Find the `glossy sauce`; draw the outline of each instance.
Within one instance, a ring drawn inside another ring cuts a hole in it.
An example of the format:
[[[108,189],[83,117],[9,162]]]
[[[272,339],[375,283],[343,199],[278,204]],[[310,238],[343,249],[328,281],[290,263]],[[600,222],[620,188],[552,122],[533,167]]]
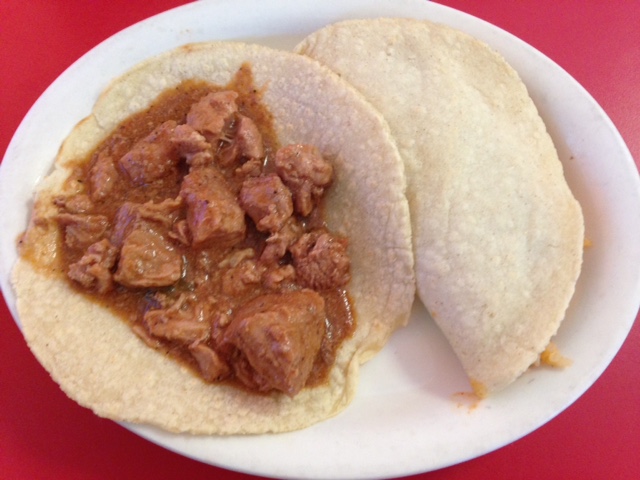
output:
[[[212,91],[234,90],[240,94],[237,100],[240,113],[252,119],[262,134],[266,157],[263,170],[270,170],[269,160],[279,146],[274,132],[272,116],[260,102],[261,93],[253,83],[250,69],[244,66],[230,84],[222,87],[190,80],[160,95],[148,109],[128,118],[83,161],[79,163],[71,181],[87,182],[92,163],[103,153],[119,159],[158,125],[168,120],[184,123],[191,105]],[[109,292],[99,295],[85,290],[70,280],[75,289],[103,305],[128,322],[137,333],[145,326],[140,322],[146,310],[157,308],[168,300],[174,301],[184,294],[197,298],[216,298],[216,308],[231,315],[234,309],[266,291],[260,283],[232,298],[221,293],[225,269],[214,268],[232,253],[229,249],[212,246],[199,250],[175,241],[173,246],[179,250],[185,265],[183,278],[170,287],[147,289],[131,289],[118,284]],[[336,352],[341,343],[353,333],[356,324],[347,292],[341,288],[318,292],[325,299],[327,332],[306,386],[321,385],[334,362]],[[105,215],[111,224],[120,205],[126,201],[140,203],[151,201],[156,203],[178,197],[182,178],[188,171],[188,165],[184,164],[178,172],[142,186],[136,186],[125,179],[117,184],[116,189],[108,199],[95,204],[91,213]],[[145,337],[147,344],[198,370],[196,362],[183,345],[155,337]],[[247,236],[241,243],[233,247],[234,252],[252,247],[259,254],[264,247],[267,235],[257,231],[251,221],[247,218]],[[82,257],[83,251],[74,250],[61,241],[60,245],[62,266],[65,271]],[[243,180],[233,173],[234,168],[221,169],[232,190],[237,193]],[[321,207],[308,219],[297,219],[307,230],[323,223]],[[238,381],[224,380],[243,387]]]

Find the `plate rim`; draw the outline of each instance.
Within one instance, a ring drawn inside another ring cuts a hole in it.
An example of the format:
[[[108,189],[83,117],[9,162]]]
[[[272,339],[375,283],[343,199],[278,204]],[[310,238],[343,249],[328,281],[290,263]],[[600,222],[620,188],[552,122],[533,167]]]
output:
[[[609,133],[615,137],[616,143],[621,148],[621,152],[632,183],[635,187],[637,198],[640,198],[640,183],[635,163],[622,137],[609,117],[587,90],[583,87],[561,67],[548,57],[517,37],[485,21],[446,6],[417,0],[404,0],[394,3],[394,7],[401,5],[403,9],[419,7],[418,15],[423,18],[432,18],[433,12],[438,12],[442,19],[457,22],[459,18],[464,18],[473,24],[473,30],[488,31],[489,40],[482,35],[473,34],[493,46],[493,42],[506,39],[524,49],[555,70],[574,86],[585,100],[591,103],[600,114]],[[59,83],[63,82],[85,63],[90,61],[104,49],[114,48],[119,39],[131,34],[137,30],[148,28],[151,23],[165,20],[177,13],[181,15],[190,10],[196,11],[219,8],[231,4],[254,4],[261,0],[243,0],[231,2],[226,0],[215,2],[196,2],[179,6],[132,25],[99,44],[76,61],[50,85],[29,110],[17,130],[8,147],[0,169],[0,179],[6,177],[6,162],[15,152],[14,140],[25,134],[30,119]],[[177,450],[161,438],[159,442],[157,433],[145,427],[123,424],[129,429],[148,440],[181,454],[201,461],[222,467],[259,475],[282,476],[282,471],[267,471],[259,469],[244,469],[240,466],[214,462],[197,455],[193,456],[182,450]],[[545,421],[509,441],[514,441],[536,429],[560,413],[584,393],[604,371],[615,356],[624,342],[635,320],[634,316],[627,321],[626,333],[620,336],[618,344],[607,361],[602,363],[602,367],[582,390],[574,390],[574,397],[562,408]],[[11,313],[19,324],[15,310],[15,300],[11,298],[12,292],[8,282],[8,272],[4,266],[0,265],[0,284]],[[436,469],[467,460],[500,448],[503,444],[494,446],[470,457],[424,469],[385,472],[383,476],[394,475],[404,475]],[[637,282],[633,300],[629,304],[629,311],[633,310],[637,311],[640,304],[640,282]],[[348,4],[353,7],[360,5],[385,5],[392,2],[363,1],[359,0]],[[342,1],[328,1],[322,8],[326,10],[332,5],[339,9]],[[284,0],[272,0],[262,3],[277,5],[285,4]],[[7,190],[1,189],[0,200],[4,200]],[[305,0],[301,4],[314,6],[312,0]],[[350,478],[372,478],[355,475]],[[2,249],[3,262],[7,258]],[[330,478],[342,478],[337,475]]]

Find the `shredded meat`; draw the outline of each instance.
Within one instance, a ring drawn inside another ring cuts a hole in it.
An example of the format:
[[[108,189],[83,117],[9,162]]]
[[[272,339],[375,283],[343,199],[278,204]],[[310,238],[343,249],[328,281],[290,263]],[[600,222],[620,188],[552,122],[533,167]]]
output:
[[[262,138],[256,125],[250,118],[242,115],[237,115],[236,121],[234,122],[232,132],[232,139],[224,145],[220,152],[219,159],[220,164],[224,166],[230,165],[242,159],[258,159],[264,157],[264,148]]]
[[[264,267],[252,259],[247,259],[239,263],[225,272],[222,279],[222,292],[228,295],[232,296],[244,294],[250,287],[260,285],[262,277],[264,271]]]
[[[186,304],[184,296],[181,296],[175,304],[165,309],[156,309],[147,311],[143,317],[143,322],[151,334],[157,337],[161,337],[173,341],[177,341],[187,345],[206,340],[210,334],[211,325],[203,313],[204,309],[197,306],[193,307]]]
[[[259,176],[262,172],[263,168],[263,161],[256,159],[250,159],[244,163],[234,171],[235,175],[239,178],[255,177]]]
[[[176,219],[182,204],[182,198],[178,197],[174,199],[170,198],[166,199],[159,203],[149,202],[136,205],[136,215],[141,219],[153,221],[169,229]]]
[[[290,217],[285,223],[280,230],[272,234],[266,239],[265,246],[261,256],[261,260],[266,263],[272,263],[277,262],[284,257],[289,247],[295,243],[304,231],[303,227],[296,221],[294,217]]]
[[[177,126],[173,131],[171,137],[171,141],[176,147],[181,157],[185,159],[186,163],[193,167],[206,166],[212,163],[213,155],[211,145],[207,142],[206,138],[195,130],[190,126],[186,124],[182,124]]]
[[[263,285],[270,290],[275,290],[282,289],[288,283],[290,284],[296,280],[296,273],[294,267],[289,264],[281,266],[278,266],[265,272],[263,276]]]
[[[69,266],[68,275],[71,279],[83,286],[86,289],[95,291],[101,294],[108,292],[113,287],[113,276],[111,271],[115,264],[118,251],[106,238],[90,246],[80,260],[74,263]]]

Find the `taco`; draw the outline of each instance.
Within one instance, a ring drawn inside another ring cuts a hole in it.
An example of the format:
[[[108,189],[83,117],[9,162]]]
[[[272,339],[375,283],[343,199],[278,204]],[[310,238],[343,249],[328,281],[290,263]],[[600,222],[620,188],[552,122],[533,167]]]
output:
[[[414,243],[418,294],[458,356],[476,393],[481,396],[504,388],[535,363],[559,327],[572,296],[581,267],[584,229],[581,208],[567,185],[555,147],[523,82],[507,62],[487,45],[462,32],[426,21],[403,19],[350,20],[325,27],[304,39],[295,50],[324,63],[356,87],[386,117],[405,163]]]
[[[385,120],[359,93],[329,70],[307,57],[243,43],[217,42],[188,45],[147,60],[110,84],[97,101],[90,116],[80,122],[63,143],[53,170],[38,187],[31,221],[20,242],[21,255],[12,276],[23,333],[32,351],[68,396],[102,416],[121,421],[152,424],[170,431],[209,434],[282,432],[302,428],[335,415],[349,404],[356,390],[359,366],[380,350],[394,330],[407,322],[415,291],[410,227],[403,165]]]

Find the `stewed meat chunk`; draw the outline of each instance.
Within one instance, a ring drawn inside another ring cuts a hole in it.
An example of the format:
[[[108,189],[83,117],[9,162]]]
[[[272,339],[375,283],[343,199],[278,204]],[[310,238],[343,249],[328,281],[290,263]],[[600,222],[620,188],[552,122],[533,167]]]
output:
[[[244,213],[222,174],[214,167],[193,170],[183,178],[180,194],[187,204],[187,222],[191,232],[193,244],[199,246],[209,243],[215,242],[219,245],[232,246],[244,238],[246,227]]]
[[[292,192],[296,211],[304,216],[309,215],[326,188],[331,183],[333,175],[333,167],[320,153],[316,147],[309,145],[300,145],[296,144],[284,147],[278,150],[275,157],[275,164],[277,173]]]
[[[197,343],[190,346],[189,351],[196,361],[200,372],[204,379],[210,382],[222,379],[228,376],[230,372],[230,368],[216,352],[216,351],[202,343]]]
[[[171,140],[176,147],[181,157],[183,157],[189,166],[196,167],[209,165],[213,159],[213,154],[211,146],[206,140],[206,138],[190,126],[186,124],[182,124],[177,126],[172,133]]]
[[[323,298],[316,292],[309,290],[301,290],[274,294],[264,294],[247,303],[237,310],[225,333],[223,342],[232,345],[247,363],[239,362],[235,372],[243,383],[250,387],[263,391],[277,390],[293,396],[303,388],[311,372],[316,356],[320,349],[325,331],[325,306]]]
[[[181,255],[167,239],[159,232],[147,224],[142,224],[129,233],[124,240],[120,253],[120,257],[117,270],[114,276],[115,281],[125,286],[134,288],[151,287],[160,287],[172,285],[180,279],[183,273],[183,260]]]
[[[152,335],[174,341],[189,345],[195,342],[204,341],[209,337],[211,326],[207,318],[200,314],[199,315],[198,306],[192,306],[188,305],[180,298],[175,304],[165,309],[154,309],[146,312],[143,317],[143,323]]]
[[[304,228],[294,217],[290,217],[285,223],[282,228],[268,237],[265,242],[265,247],[261,256],[261,260],[266,263],[274,263],[280,261],[285,255],[290,246],[293,245],[304,232]]]
[[[306,287],[321,290],[340,287],[346,285],[350,279],[350,262],[347,252],[347,241],[322,230],[316,230],[303,235],[291,248],[294,264],[298,278]]]
[[[179,210],[182,205],[182,200],[179,196],[177,199],[166,199],[159,203],[147,202],[143,204],[128,202],[123,203],[117,210],[114,221],[114,228],[111,236],[111,240],[114,245],[120,247],[128,234],[134,229],[143,224],[154,224],[163,231],[167,231],[171,229],[179,214]]]
[[[258,231],[278,232],[293,212],[293,205],[290,191],[276,174],[270,174],[257,177],[249,177],[243,182],[239,197],[241,207],[245,210],[255,223]]]
[[[260,285],[262,275],[264,271],[264,267],[252,259],[247,259],[242,261],[225,272],[222,277],[222,292],[231,296],[239,296],[245,293],[250,288]]]
[[[120,175],[116,167],[116,164],[112,156],[105,151],[101,151],[91,167],[89,173],[89,180],[90,196],[93,201],[104,201],[109,195],[113,193],[116,184],[120,179]]]
[[[225,138],[225,143],[220,151],[219,159],[218,160],[221,165],[228,166],[241,160],[261,159],[265,155],[262,137],[255,123],[249,118],[243,115],[238,114],[229,135],[231,139]]]
[[[203,135],[210,144],[215,145],[224,135],[224,130],[232,120],[234,114],[239,110],[236,101],[238,94],[233,91],[221,91],[211,93],[205,96],[197,102],[192,105],[187,116],[187,125],[188,125]]]
[[[133,148],[119,159],[119,165],[127,174],[134,185],[144,185],[164,177],[176,171],[180,160],[179,153],[171,139],[173,132],[177,125],[175,121],[170,120],[163,123],[152,131],[149,135],[135,144]]]
[[[237,156],[255,159],[262,158],[264,155],[264,147],[262,137],[255,122],[248,117],[239,114],[235,134],[235,143],[237,146]]]
[[[76,249],[85,248],[103,238],[109,226],[108,218],[103,215],[62,213],[57,216],[58,224],[64,227],[64,236],[66,245],[70,248]]]
[[[108,292],[113,287],[113,280],[112,269],[116,262],[118,251],[106,238],[90,246],[80,260],[70,265],[68,271],[68,277],[81,285],[86,289],[94,291],[101,294]]]
[[[80,214],[85,214],[89,213],[94,209],[94,205],[90,197],[85,194],[78,194],[70,196],[61,196],[54,198],[53,202],[63,213]]]

